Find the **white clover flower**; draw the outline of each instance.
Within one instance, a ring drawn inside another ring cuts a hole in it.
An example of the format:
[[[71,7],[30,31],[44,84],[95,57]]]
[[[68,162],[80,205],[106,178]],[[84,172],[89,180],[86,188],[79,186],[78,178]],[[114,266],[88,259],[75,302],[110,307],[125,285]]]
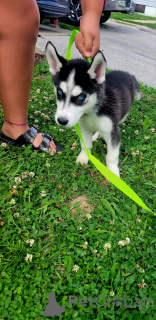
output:
[[[137,223],[141,222],[140,215],[138,218],[137,216],[136,223]]]
[[[87,249],[88,245],[88,242],[85,242],[83,246],[82,244],[83,249]]]
[[[14,198],[12,198],[10,202],[10,204],[15,204],[16,202]]]
[[[39,122],[36,118],[34,122],[34,123],[38,123]]]
[[[154,164],[154,168],[156,169],[156,164]]]
[[[44,117],[46,115],[43,113],[41,113],[41,117]]]
[[[38,115],[39,111],[35,110],[34,113],[34,115]]]
[[[28,178],[27,177],[27,173],[25,171],[22,175],[22,179]]]
[[[147,286],[148,285],[144,282],[144,278],[141,283],[138,284],[139,288],[143,289],[146,285]]]
[[[48,168],[51,166],[49,165],[51,164],[47,163],[44,165]]]
[[[127,244],[131,243],[130,242],[130,240],[127,236],[125,242]]]
[[[137,129],[134,133],[137,135],[138,135],[139,131]]]
[[[79,270],[79,266],[78,265],[74,265],[72,269],[75,273],[76,272]]]
[[[64,132],[64,129],[59,129],[60,132]]]
[[[93,253],[96,254],[97,252],[97,250],[93,250]]]
[[[151,128],[150,130],[152,133],[155,132],[155,128]]]
[[[149,136],[145,136],[144,139],[147,140],[151,138]]]
[[[19,218],[19,213],[14,213],[14,217],[16,218]]]
[[[50,153],[50,156],[54,156],[55,154],[54,150],[53,152],[52,150]]]
[[[102,268],[102,266],[98,266],[97,268],[98,270]]]
[[[43,109],[46,111],[49,109],[46,107]]]
[[[31,244],[30,245],[31,248],[34,243],[36,241],[33,239],[29,239],[24,242]]]
[[[46,115],[45,114],[44,119],[49,120],[50,120],[49,116]]]
[[[25,258],[26,261],[29,261],[27,260],[32,261],[33,255],[31,254],[27,254],[27,256]]]
[[[36,92],[38,94],[40,94],[40,89],[37,89]]]
[[[1,144],[2,147],[6,147],[8,145],[4,142],[2,143]]]
[[[124,128],[122,131],[124,134],[126,132]]]
[[[110,225],[114,225],[114,221],[116,220],[110,220]]]
[[[139,150],[136,150],[136,155],[140,154],[139,153]]]
[[[32,177],[36,176],[35,175],[35,173],[33,172],[29,172],[29,176]]]
[[[133,151],[132,156],[135,157],[136,155],[135,151],[134,153]]]
[[[74,142],[72,145],[71,149],[74,150],[77,146],[77,142]]]
[[[90,214],[86,214],[86,217],[88,220],[91,219],[92,216]]]
[[[141,273],[145,273],[145,270],[141,268],[139,271]]]
[[[126,240],[119,241],[118,244],[119,245],[124,246],[130,243],[130,239],[127,237],[126,236]]]
[[[39,102],[39,105],[42,106],[42,102]]]
[[[16,185],[17,184],[21,182],[21,178],[19,177],[15,177],[14,182],[15,180]]]
[[[110,243],[106,243],[104,246],[104,250],[106,251],[111,248],[111,244]]]
[[[82,227],[80,227],[79,230],[82,230]]]
[[[109,295],[112,296],[114,296],[116,294],[112,291],[110,291]]]
[[[12,187],[15,189],[18,187],[15,185]]]
[[[46,195],[46,191],[44,190],[42,190],[40,194],[42,196],[40,197],[45,197]]]
[[[123,241],[119,241],[118,244],[119,245],[124,246],[125,244],[126,243],[122,240]]]

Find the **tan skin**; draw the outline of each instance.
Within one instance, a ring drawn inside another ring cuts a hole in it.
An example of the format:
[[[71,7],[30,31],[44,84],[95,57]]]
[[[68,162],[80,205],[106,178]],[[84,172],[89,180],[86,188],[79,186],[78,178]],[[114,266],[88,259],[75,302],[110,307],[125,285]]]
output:
[[[76,46],[83,56],[84,57],[90,57],[92,58],[99,49],[100,45],[100,38],[99,23],[101,15],[103,8],[104,0],[81,0],[82,15],[83,15],[80,21],[80,31],[81,32],[76,35],[75,40]]]
[[[31,84],[33,72],[35,52],[35,45],[37,38],[39,26],[39,11],[35,0],[10,0],[12,1],[1,0],[0,8],[0,99],[2,104],[4,115],[4,123],[2,127],[2,133],[13,139],[17,139],[20,135],[29,129],[29,125],[20,126],[16,126],[8,123],[7,121],[12,123],[21,124],[27,122],[29,101]],[[81,19],[80,32],[76,37],[76,45],[78,49],[84,57],[93,56],[99,48],[100,41],[99,36],[99,22],[103,6],[103,0],[81,0],[83,15],[82,19]],[[40,144],[43,138],[41,133],[38,133],[33,143],[36,148]],[[49,146],[49,150],[56,151],[55,143],[51,141]]]
[[[28,112],[28,108],[31,84],[34,64],[35,50],[35,45],[37,38],[40,20],[38,8],[35,0],[10,0],[12,1],[1,0],[0,19],[0,98],[2,105],[4,114],[4,118],[10,122],[20,124],[27,122]],[[20,135],[29,129],[29,125],[20,126],[10,125],[5,119],[2,128],[2,133],[13,139],[17,139]],[[34,146],[38,146],[43,139],[42,134],[38,133],[34,141]],[[52,140],[50,143],[49,150],[56,150],[55,144]]]

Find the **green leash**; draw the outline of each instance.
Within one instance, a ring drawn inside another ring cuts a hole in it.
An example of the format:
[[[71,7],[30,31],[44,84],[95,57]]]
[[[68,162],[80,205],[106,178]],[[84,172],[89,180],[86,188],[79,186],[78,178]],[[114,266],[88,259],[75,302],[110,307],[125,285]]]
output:
[[[149,209],[138,195],[121,179],[117,176],[104,165],[96,158],[90,153],[85,144],[80,130],[79,124],[77,124],[74,128],[83,144],[87,153],[87,155],[90,160],[101,173],[103,176],[113,184],[120,190],[135,202],[140,206],[150,212],[156,215],[156,213],[152,212],[153,211]],[[80,31],[74,30],[73,31],[70,36],[67,50],[66,57],[67,60],[71,60],[71,47],[75,40],[75,35]],[[90,58],[86,59],[90,62],[91,60]]]

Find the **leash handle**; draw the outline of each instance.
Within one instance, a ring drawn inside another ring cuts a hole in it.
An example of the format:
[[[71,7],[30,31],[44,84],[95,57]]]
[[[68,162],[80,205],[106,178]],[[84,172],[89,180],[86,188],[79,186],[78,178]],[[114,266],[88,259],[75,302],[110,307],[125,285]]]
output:
[[[80,130],[80,129],[78,122],[74,128],[77,133],[77,134],[84,145],[85,149],[87,153],[88,158],[107,180],[108,180],[113,184],[121,191],[125,194],[140,206],[149,212],[153,213],[156,217],[156,213],[155,213],[150,209],[149,209],[139,196],[120,178],[117,176],[104,165],[96,158],[90,153],[85,144]],[[79,31],[75,29],[76,30],[73,30],[70,36],[67,50],[66,57],[67,60],[71,60],[71,48],[75,40],[75,36]],[[86,59],[90,62],[91,60],[91,58]]]
[[[66,58],[67,60],[71,60],[71,50],[72,46],[75,41],[75,36],[78,32],[79,34],[79,31],[75,29],[74,29],[71,34],[69,39],[68,46],[66,54]],[[90,57],[86,59],[88,60],[86,61],[91,62],[91,58]]]

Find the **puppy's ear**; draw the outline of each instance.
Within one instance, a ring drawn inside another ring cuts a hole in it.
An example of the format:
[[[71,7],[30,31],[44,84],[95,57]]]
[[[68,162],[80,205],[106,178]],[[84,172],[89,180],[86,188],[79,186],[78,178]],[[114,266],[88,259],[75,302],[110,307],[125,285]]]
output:
[[[93,58],[93,59],[87,72],[88,72],[89,75],[91,79],[96,79],[96,81],[100,84],[102,84],[105,80],[105,76],[107,63],[103,54],[101,51],[98,51]]]
[[[48,61],[49,66],[49,70],[52,76],[53,76],[58,72],[59,72],[65,61],[65,59],[58,54],[56,49],[53,44],[49,41],[47,44],[45,49],[46,57]]]

